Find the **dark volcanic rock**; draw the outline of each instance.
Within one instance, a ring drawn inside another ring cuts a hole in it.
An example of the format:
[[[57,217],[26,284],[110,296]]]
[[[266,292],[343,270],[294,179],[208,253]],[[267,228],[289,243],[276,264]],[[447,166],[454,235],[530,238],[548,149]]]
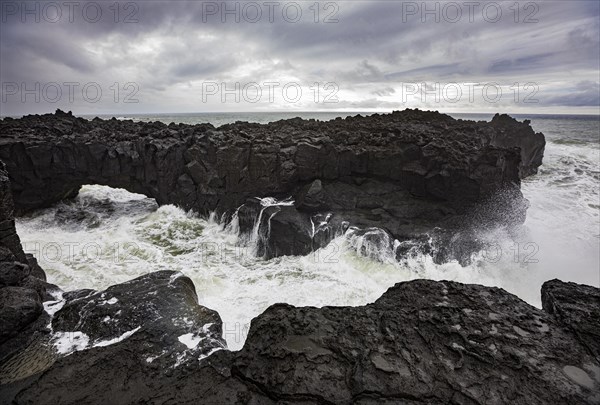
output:
[[[402,185],[407,191],[423,197],[442,199],[455,208],[460,208],[495,192],[499,187],[519,183],[520,177],[534,172],[541,161],[544,135],[533,133],[529,125],[502,117],[491,123],[456,120],[438,113],[407,110],[385,115],[360,116],[326,122],[296,119],[280,121],[266,125],[238,123],[215,128],[207,124],[193,126],[96,119],[90,121],[59,112],[53,115],[27,116],[21,119],[0,121],[0,157],[6,161],[12,182],[15,201],[19,212],[47,206],[75,194],[80,185],[88,183],[104,184],[146,194],[161,203],[172,203],[204,213],[216,209],[236,209],[247,197],[295,194],[316,179],[344,182],[357,175]],[[318,193],[316,185],[308,194],[307,208]]]
[[[14,220],[14,206],[11,189],[11,183],[4,163],[0,160],[0,248],[7,248],[13,258],[7,256],[7,253],[3,254],[3,259],[10,260],[17,260],[23,263],[28,263],[16,231]]]
[[[593,357],[570,330],[565,329],[550,316],[500,289],[455,283],[418,280],[397,284],[374,303],[363,307],[298,308],[282,304],[272,306],[252,322],[246,344],[234,362],[234,374],[258,386],[278,399],[306,398],[321,403],[356,403],[404,402],[486,404],[583,403],[600,401],[600,371],[598,360]]]
[[[268,208],[264,213],[269,222],[265,230],[270,234],[264,238],[266,246],[265,258],[269,258],[287,255],[304,255],[312,250],[312,238],[308,224],[309,220],[308,216],[300,213],[292,206],[276,206]]]
[[[293,198],[296,208],[268,209],[269,213],[260,233],[270,237],[256,251],[265,257],[308,253],[313,249],[324,245],[349,226],[361,228],[380,227],[400,241],[428,236],[437,228],[452,231],[493,222],[505,225],[524,222],[527,205],[519,189],[520,179],[535,172],[541,163],[545,142],[543,134],[535,134],[528,123],[521,123],[505,115],[498,115],[490,122],[462,121],[434,112],[407,110],[383,115],[359,116],[325,122],[298,119],[284,120],[264,125],[240,122],[216,128],[209,124],[195,125],[151,123],[95,119],[90,121],[61,112],[0,121],[0,157],[6,161],[18,214],[74,197],[82,184],[94,183],[123,188],[155,198],[159,204],[172,204],[204,214],[214,210],[229,217],[237,208],[241,230],[253,227],[262,208],[256,209],[256,201],[240,211],[239,207],[255,197]],[[93,226],[99,219],[90,217],[84,206],[64,205],[56,211],[57,218],[66,223],[77,221]],[[328,226],[315,230],[312,215],[329,216]],[[249,213],[253,213],[250,225],[244,226]],[[461,259],[444,253],[440,258]],[[488,201],[488,209],[480,209]]]
[[[36,258],[31,254],[26,254],[26,256],[27,262],[31,270],[31,275],[43,281],[46,281],[46,275],[44,271],[39,265]]]
[[[54,115],[28,116],[21,119],[0,121],[0,156],[6,161],[13,185],[14,197],[19,213],[48,205],[77,193],[80,184],[93,183],[104,184],[146,194],[161,203],[172,203],[201,212],[217,209],[234,209],[250,197],[296,193],[318,178],[329,181],[340,181],[353,176],[371,177],[401,185],[412,193],[431,198],[440,198],[457,207],[478,201],[481,197],[492,194],[502,185],[519,182],[520,177],[533,173],[540,164],[544,146],[543,135],[533,133],[530,126],[503,115],[490,123],[455,120],[443,114],[408,110],[386,115],[360,116],[326,122],[295,119],[265,125],[238,123],[215,128],[207,124],[191,126],[112,120],[87,120],[58,112]],[[312,184],[303,197],[306,208],[318,209],[318,184]]]
[[[573,283],[572,282],[566,283],[555,279],[544,283],[542,287],[542,301],[543,309],[550,314],[561,324],[573,331],[578,337],[581,342],[598,361],[600,361],[600,290],[594,287]]]
[[[489,135],[492,135],[488,139],[491,145],[503,147],[519,147],[521,155],[521,161],[519,168],[521,178],[537,173],[537,168],[541,165],[545,146],[545,137],[540,133],[535,133],[529,125],[530,121],[526,120],[522,123],[505,114],[496,114],[491,121],[491,125],[496,128],[496,132],[490,132]]]
[[[42,300],[49,298],[47,288],[52,286],[45,282],[46,278],[44,271],[40,268],[33,256],[24,253],[20,240],[16,232],[11,187],[4,163],[0,161],[0,365],[13,354],[27,345],[29,341],[33,339],[45,320],[42,314]]]
[[[2,305],[0,309],[0,344],[19,333],[22,329],[35,320],[41,314],[43,309],[40,296],[37,291],[22,287],[11,286],[0,288],[0,302]]]
[[[298,194],[298,199],[296,206],[298,209],[309,212],[314,211],[314,212],[330,210],[332,205],[331,199],[323,188],[321,180],[317,179],[313,181],[313,182],[306,186]]]
[[[221,336],[221,320],[216,312],[198,305],[195,289],[191,280],[180,273],[162,271],[146,275],[125,283],[112,286],[104,291],[81,290],[63,294],[64,303],[57,302],[53,305],[63,305],[56,313],[51,323],[52,333],[47,344],[37,346],[37,355],[46,348],[43,356],[51,359],[44,369],[38,370],[35,376],[28,375],[28,380],[4,381],[6,391],[32,383],[34,384],[18,398],[17,403],[129,403],[141,401],[145,394],[155,399],[160,396],[155,390],[144,393],[146,386],[164,382],[179,370],[198,367],[199,360],[225,346]],[[24,372],[9,359],[5,367],[15,375]],[[27,361],[36,361],[25,357],[19,365],[28,368]],[[0,366],[0,375],[8,379],[7,373]],[[53,352],[52,345],[57,348],[58,353]]]
[[[19,262],[14,262],[7,261],[3,262],[0,262],[0,287],[9,286],[15,286],[20,284],[24,278],[30,274],[31,270],[29,266]]]
[[[192,333],[191,339],[203,340],[203,344],[193,354],[202,355],[216,347],[224,347],[221,337],[220,317],[216,312],[198,305],[198,299],[192,281],[180,273],[168,271],[160,271],[140,277],[128,282],[112,286],[101,292],[86,290],[66,293],[63,297],[66,301],[64,305],[56,314],[52,322],[52,329],[57,333],[81,332],[87,336],[91,346],[116,339],[130,331],[141,328],[140,332],[145,335],[149,347],[161,343],[176,347],[183,348],[183,344],[177,340],[177,336]],[[148,351],[146,357],[157,357],[162,363],[168,359],[173,363],[178,360],[169,353]]]
[[[204,322],[219,322],[208,310],[202,310],[189,329],[169,320],[180,311],[189,311],[187,300],[189,281],[182,276],[177,287],[169,287],[172,273],[162,272],[112,288],[112,292],[129,289],[146,295],[151,284],[158,284],[157,292],[169,293],[175,290],[180,298],[169,301],[173,308],[163,305],[156,307],[157,314],[167,315],[165,321],[141,323],[133,317],[125,317],[127,328],[142,325],[135,333],[109,346],[89,348],[59,359],[46,371],[32,377],[12,392],[18,404],[192,403],[199,404],[280,404],[284,403],[321,404],[413,404],[495,404],[598,403],[600,399],[600,363],[589,351],[600,348],[599,340],[583,342],[573,328],[501,289],[444,281],[440,282],[421,280],[396,284],[374,303],[360,307],[295,307],[283,304],[275,304],[253,320],[245,346],[240,352],[218,351],[208,357],[199,356],[197,351],[177,362],[146,359],[164,351],[175,353],[182,349],[175,337],[180,333],[204,330]],[[66,307],[56,315],[73,328],[78,309],[97,320],[104,310],[101,301],[111,294],[83,292],[71,296],[72,308]],[[598,294],[598,289],[552,281],[553,290],[588,290],[584,296],[569,295],[569,306],[588,311],[598,311],[598,303],[585,303],[590,294]],[[85,321],[80,319],[81,326],[97,336],[106,334]],[[95,296],[90,313],[83,304]],[[0,394],[8,393],[11,386],[2,386]],[[125,300],[120,310],[127,310]]]
[[[66,203],[60,204],[57,208],[54,216],[54,220],[59,223],[73,225],[73,226],[91,228],[98,227],[102,222],[102,218],[110,216],[114,211],[114,203],[108,199],[100,200],[92,200],[86,201],[81,198],[79,198],[71,203]]]

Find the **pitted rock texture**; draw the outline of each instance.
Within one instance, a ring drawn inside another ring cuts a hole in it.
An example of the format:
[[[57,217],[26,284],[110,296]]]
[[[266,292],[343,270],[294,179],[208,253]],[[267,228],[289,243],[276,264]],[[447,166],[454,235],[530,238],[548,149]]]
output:
[[[50,369],[32,378],[15,390],[14,404],[121,404],[138,403],[161,404],[189,403],[200,404],[504,404],[591,404],[600,402],[600,364],[589,349],[598,350],[600,342],[582,340],[575,327],[556,320],[553,315],[531,306],[502,289],[444,281],[417,280],[396,284],[373,303],[362,307],[295,307],[284,304],[273,305],[252,321],[246,343],[240,352],[220,350],[207,357],[192,357],[178,366],[166,368],[146,361],[148,347],[154,344],[169,348],[170,340],[158,342],[139,332],[111,346],[79,351],[54,363]],[[552,281],[553,287],[567,293],[553,295],[555,308],[567,305],[590,311],[598,311],[598,304],[575,293],[582,289],[598,295],[598,288]]]
[[[544,310],[550,314],[561,324],[573,331],[596,359],[600,361],[600,320],[600,290],[594,287],[573,283],[574,282],[565,283],[555,279],[545,282],[542,287],[542,303]]]
[[[503,404],[508,403],[586,403],[600,400],[600,365],[570,330],[565,329],[546,313],[534,308],[501,289],[455,283],[418,280],[395,285],[374,303],[363,307],[298,308],[287,305],[274,305],[252,322],[246,345],[234,361],[234,374],[261,387],[275,398],[282,399],[305,397],[321,403],[338,403],[399,401],[433,403]]]

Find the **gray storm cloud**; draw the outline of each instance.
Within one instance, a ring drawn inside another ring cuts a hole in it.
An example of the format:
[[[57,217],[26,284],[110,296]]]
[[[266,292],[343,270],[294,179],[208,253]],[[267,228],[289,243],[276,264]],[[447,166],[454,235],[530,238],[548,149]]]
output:
[[[595,1],[545,2],[392,2],[388,1],[350,2],[212,2],[184,1],[162,2],[1,2],[0,30],[0,79],[2,83],[2,115],[48,112],[60,107],[81,114],[109,113],[348,109],[387,110],[409,107],[467,111],[599,112],[599,3]]]

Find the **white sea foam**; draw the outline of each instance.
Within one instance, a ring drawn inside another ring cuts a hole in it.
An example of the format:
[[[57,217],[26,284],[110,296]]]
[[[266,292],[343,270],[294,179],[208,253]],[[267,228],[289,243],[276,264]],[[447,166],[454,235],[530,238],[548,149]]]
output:
[[[87,349],[89,345],[89,337],[85,334],[79,331],[75,331],[71,332],[58,332],[54,334],[52,339],[52,343],[58,353],[62,355],[67,355],[72,353],[76,351],[79,351]]]
[[[56,298],[58,299],[54,301],[45,301],[43,304],[44,309],[46,313],[52,317],[57,312],[61,309],[62,309],[65,303],[65,301],[62,297],[62,293],[60,293]]]
[[[178,340],[182,343],[186,345],[189,349],[192,349],[196,347],[203,339],[203,337],[196,335],[193,334],[195,333],[188,333],[178,337]]]
[[[101,289],[156,270],[176,270],[191,278],[195,284],[201,304],[218,311],[223,321],[223,335],[231,349],[239,349],[245,340],[250,320],[274,303],[285,302],[295,305],[363,305],[373,301],[397,282],[420,278],[457,281],[501,287],[534,305],[540,306],[540,287],[543,281],[556,277],[598,286],[600,262],[600,205],[599,201],[600,151],[598,143],[574,144],[553,142],[552,124],[546,128],[535,128],[550,133],[543,164],[539,174],[524,181],[521,189],[531,204],[523,229],[510,236],[500,230],[482,232],[482,239],[494,242],[494,250],[474,254],[472,264],[464,268],[455,262],[436,265],[430,256],[418,254],[400,263],[394,261],[390,252],[351,232],[337,238],[328,246],[306,257],[282,257],[266,260],[254,257],[250,245],[240,246],[238,216],[226,227],[214,216],[204,219],[173,206],[163,206],[153,211],[138,203],[145,197],[100,186],[84,186],[79,194],[85,197],[137,203],[127,214],[108,217],[96,228],[66,227],[54,219],[55,208],[43,210],[36,216],[18,219],[17,228],[26,249],[36,254],[50,281],[67,290],[86,288]],[[261,205],[291,204],[270,199],[262,199]],[[62,247],[61,255],[55,257],[55,246]],[[55,304],[48,303],[46,311],[56,310]],[[361,251],[370,252],[371,258],[360,256]]]
[[[128,338],[141,329],[141,326],[138,326],[138,327],[132,330],[128,331],[117,337],[111,339],[95,342],[92,347],[105,347],[114,344],[118,343]]]

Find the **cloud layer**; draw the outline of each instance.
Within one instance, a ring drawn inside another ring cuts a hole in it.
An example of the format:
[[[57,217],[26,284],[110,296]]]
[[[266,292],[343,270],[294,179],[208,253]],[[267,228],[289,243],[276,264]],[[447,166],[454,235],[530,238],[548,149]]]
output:
[[[0,28],[0,73],[3,115],[46,112],[61,108],[81,114],[163,112],[309,110],[386,110],[414,107],[453,111],[477,112],[481,111],[599,113],[600,10],[597,1],[483,2],[409,2],[375,1],[309,2],[245,1],[31,2],[2,1]]]

